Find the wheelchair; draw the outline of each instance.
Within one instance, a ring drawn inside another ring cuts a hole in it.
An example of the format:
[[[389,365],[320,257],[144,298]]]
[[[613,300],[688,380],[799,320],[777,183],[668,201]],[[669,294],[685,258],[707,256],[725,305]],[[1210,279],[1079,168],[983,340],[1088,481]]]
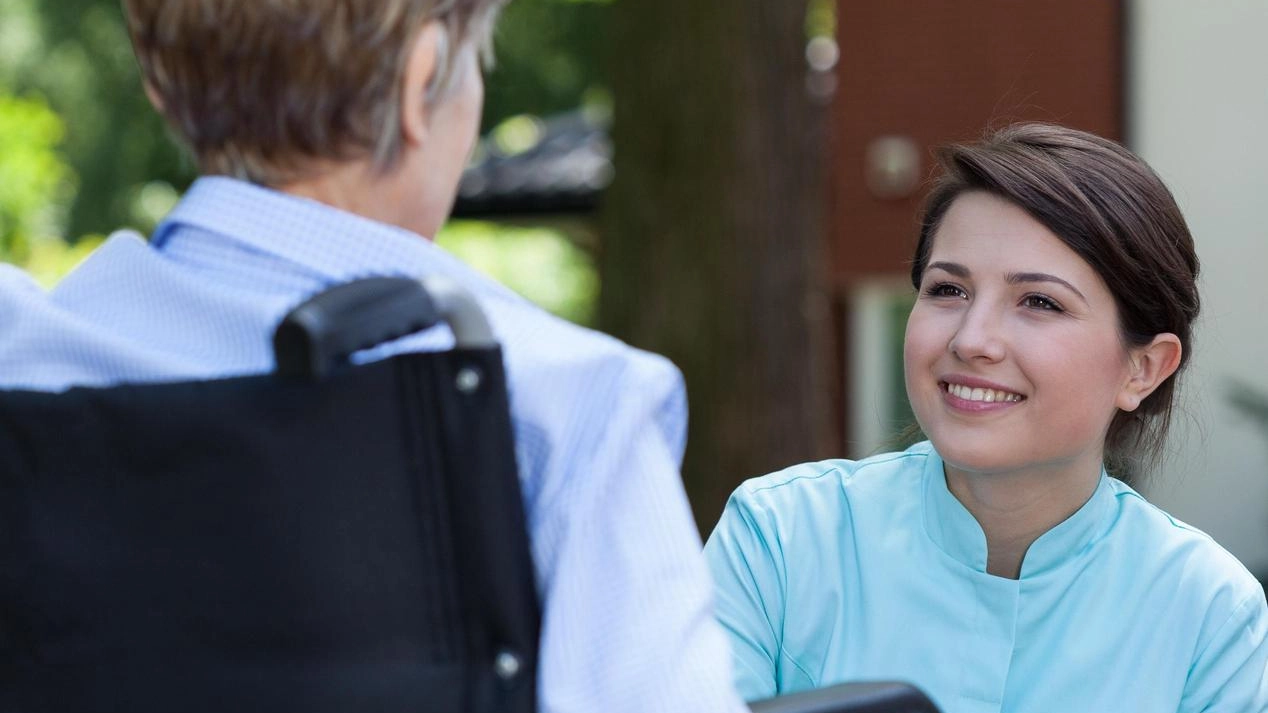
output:
[[[63,393],[0,392],[0,711],[428,711],[526,713],[535,710],[540,615],[514,453],[501,350],[475,301],[448,281],[369,277],[324,291],[289,313],[274,333],[276,373],[214,380],[71,389]],[[754,713],[937,713],[921,692],[900,683],[839,685],[751,704]],[[443,322],[455,333],[455,348],[443,352],[408,353],[354,366],[352,355]]]

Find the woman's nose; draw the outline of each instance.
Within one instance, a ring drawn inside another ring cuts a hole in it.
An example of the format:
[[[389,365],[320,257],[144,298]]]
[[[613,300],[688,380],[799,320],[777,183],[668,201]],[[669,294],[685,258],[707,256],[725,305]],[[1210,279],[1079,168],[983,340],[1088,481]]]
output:
[[[949,350],[959,359],[966,362],[975,361],[997,362],[1003,359],[1006,352],[1001,327],[1001,316],[979,303],[966,310],[948,346]]]

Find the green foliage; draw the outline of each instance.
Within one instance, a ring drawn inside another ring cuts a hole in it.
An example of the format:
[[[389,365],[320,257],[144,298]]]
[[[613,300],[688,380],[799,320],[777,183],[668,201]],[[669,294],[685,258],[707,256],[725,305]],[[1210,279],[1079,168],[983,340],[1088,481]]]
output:
[[[140,222],[133,200],[142,187],[156,179],[182,188],[192,177],[192,165],[168,138],[162,121],[149,106],[141,88],[118,0],[0,0],[0,82],[7,82],[18,94],[38,93],[61,118],[66,128],[63,152],[78,181],[78,190],[67,199],[65,234],[73,239],[88,234],[106,233],[125,225],[147,230],[154,226]]]
[[[483,130],[488,131],[507,118],[522,114],[544,116],[577,108],[587,96],[603,95],[606,85],[602,64],[604,33],[600,31],[612,0],[515,0],[504,11],[495,36],[496,66],[488,75]]]
[[[0,0],[0,64],[0,86],[11,87],[15,85],[17,76],[28,69],[38,55],[44,51],[42,26],[39,20],[34,3],[30,0]]]
[[[29,257],[35,244],[58,240],[64,206],[73,189],[73,174],[56,151],[65,131],[60,118],[39,98],[18,98],[0,92],[0,259],[22,263]]]
[[[20,265],[43,286],[51,287],[84,259],[103,242],[105,236],[94,235],[83,237],[72,245],[60,239],[41,240],[32,244],[31,249]]]
[[[559,232],[545,227],[513,227],[482,221],[450,221],[437,237],[436,243],[463,261],[552,313],[579,324],[593,325],[598,291],[597,269],[591,257]]]

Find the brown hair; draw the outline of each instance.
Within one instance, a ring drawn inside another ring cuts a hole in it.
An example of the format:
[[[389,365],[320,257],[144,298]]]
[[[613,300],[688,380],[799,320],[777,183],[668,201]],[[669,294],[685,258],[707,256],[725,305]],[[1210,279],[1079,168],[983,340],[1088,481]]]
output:
[[[228,175],[272,186],[298,178],[313,161],[371,158],[381,170],[394,165],[402,145],[399,124],[400,78],[414,38],[426,22],[438,19],[447,31],[430,97],[441,95],[448,87],[457,51],[471,39],[486,50],[494,18],[506,0],[123,0],[130,32],[141,71],[169,123],[194,152],[203,173]]]
[[[1115,298],[1123,342],[1130,347],[1148,344],[1159,333],[1175,333],[1182,345],[1180,367],[1133,411],[1116,413],[1108,429],[1105,450],[1110,469],[1135,470],[1137,465],[1154,463],[1160,454],[1168,430],[1178,378],[1191,353],[1192,327],[1200,306],[1196,280],[1200,266],[1189,229],[1171,193],[1150,166],[1117,143],[1077,130],[1049,124],[1019,124],[999,130],[978,143],[945,147],[938,156],[943,170],[927,202],[911,271],[912,283],[919,289],[939,223],[956,197],[968,191],[985,191],[1019,206],[1083,258],[1101,277]]]

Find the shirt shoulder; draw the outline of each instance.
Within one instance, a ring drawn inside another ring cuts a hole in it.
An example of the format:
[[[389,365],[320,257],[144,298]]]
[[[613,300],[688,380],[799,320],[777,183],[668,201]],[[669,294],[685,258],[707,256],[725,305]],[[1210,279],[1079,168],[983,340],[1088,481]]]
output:
[[[571,374],[580,378],[590,378],[619,372],[629,379],[642,383],[675,382],[679,380],[679,372],[667,358],[629,346],[616,338],[569,322],[519,298],[494,298],[483,300],[497,336],[502,345],[513,368],[549,378],[552,372]]]
[[[31,276],[15,266],[0,263],[0,348],[7,344],[11,344],[21,328],[29,325],[29,319],[23,319],[33,311],[46,311],[51,309],[48,295]]]
[[[1263,610],[1264,588],[1239,560],[1203,531],[1182,521],[1147,501],[1130,487],[1116,480],[1111,480],[1118,505],[1114,529],[1124,552],[1133,552],[1137,567],[1143,566],[1155,572],[1142,572],[1142,576],[1153,576],[1174,588],[1174,596],[1190,600],[1193,606],[1208,612],[1207,627],[1220,624],[1233,612],[1252,604]],[[1140,557],[1145,552],[1152,553],[1150,558]]]
[[[101,385],[140,374],[154,374],[156,379],[171,373],[152,341],[134,338],[128,333],[115,329],[110,320],[101,317],[110,297],[103,293],[92,300],[67,299],[64,285],[98,281],[97,277],[107,278],[124,295],[139,291],[134,282],[101,269],[103,263],[113,263],[102,255],[130,242],[130,236],[117,236],[93,254],[54,289],[46,291],[25,275],[8,267],[0,277],[0,388],[59,391],[74,385]]]
[[[804,532],[810,529],[836,528],[843,518],[857,519],[865,513],[897,513],[907,511],[919,502],[924,471],[932,450],[926,442],[900,452],[884,453],[858,460],[833,459],[801,464],[744,482],[734,492],[731,499],[734,506],[748,515],[753,523],[764,523],[772,529]]]
[[[23,270],[13,265],[5,263],[0,263],[0,296],[7,298],[20,294],[27,295],[37,294],[42,295],[43,291],[34,278]]]
[[[857,460],[843,459],[831,459],[800,464],[766,475],[749,479],[743,482],[736,491],[736,495],[757,502],[775,502],[799,499],[807,494],[819,494],[824,490],[842,490],[847,497],[853,494],[863,495],[879,488],[895,489],[905,482],[920,478],[931,451],[926,444],[918,444],[905,451],[884,453]]]
[[[631,347],[613,337],[571,323],[515,296],[484,292],[480,299],[503,351],[510,403],[521,464],[528,477],[526,498],[533,501],[539,486],[548,499],[555,488],[597,481],[594,464],[604,459],[607,451],[620,448],[663,447],[667,461],[676,468],[683,455],[686,436],[687,402],[681,373],[667,358]]]
[[[542,406],[555,414],[591,403],[605,413],[615,413],[622,399],[634,404],[643,403],[656,410],[669,401],[682,401],[683,382],[679,370],[666,358],[630,346],[613,337],[573,324],[524,301],[494,299],[484,301],[495,333],[503,348],[509,381],[521,406],[540,413]]]

